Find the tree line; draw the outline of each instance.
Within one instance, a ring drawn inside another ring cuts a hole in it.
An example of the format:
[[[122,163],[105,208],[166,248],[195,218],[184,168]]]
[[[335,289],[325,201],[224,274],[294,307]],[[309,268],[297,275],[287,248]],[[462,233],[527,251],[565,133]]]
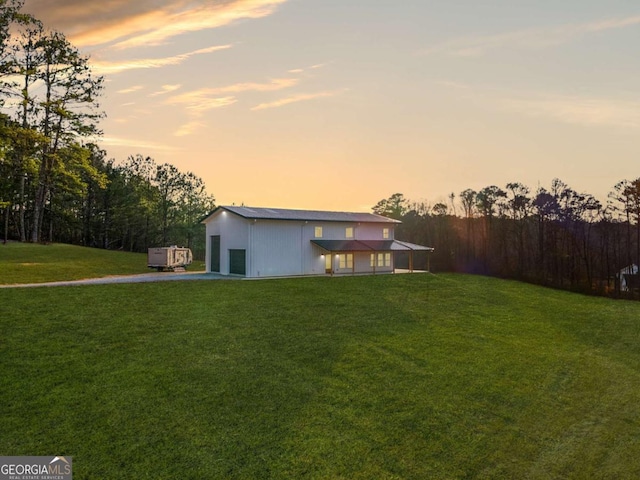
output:
[[[49,30],[33,16],[21,12],[23,0],[0,0],[0,208],[3,214],[2,232],[4,241],[11,239],[35,242],[65,242],[105,248],[144,251],[150,246],[177,244],[192,247],[198,257],[204,254],[204,235],[198,221],[213,207],[214,198],[207,194],[203,180],[190,172],[184,173],[169,163],[159,165],[150,157],[135,155],[118,164],[94,143],[100,135],[99,122],[106,114],[100,109],[99,98],[104,88],[104,77],[93,75],[88,57],[82,55],[60,32]]]
[[[640,294],[636,264],[640,266],[640,179],[619,181],[612,189],[604,204],[589,193],[579,193],[557,178],[552,181],[550,189],[540,188],[534,191],[519,182],[507,183],[504,188],[493,185],[478,190],[466,189],[457,194],[451,193],[445,202],[412,201],[397,193],[379,202],[372,209],[376,213],[403,221],[396,231],[396,237],[410,242],[436,247],[430,259],[431,270],[477,273],[521,280],[544,285],[588,293],[639,298]]]

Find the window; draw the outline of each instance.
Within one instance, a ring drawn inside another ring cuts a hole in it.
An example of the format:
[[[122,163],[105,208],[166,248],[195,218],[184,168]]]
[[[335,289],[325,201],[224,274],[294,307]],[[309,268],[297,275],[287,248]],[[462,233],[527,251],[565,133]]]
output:
[[[315,233],[314,231],[315,238],[322,238],[323,234],[323,227],[319,226],[316,226],[315,229]]]
[[[339,268],[342,269],[353,268],[353,254],[340,254],[338,255],[339,259]]]
[[[391,267],[391,253],[378,253],[376,254],[371,254],[370,259],[370,267]]]
[[[383,238],[385,239],[389,239],[390,231],[389,233],[389,228],[383,228]]]
[[[354,231],[353,227],[346,227],[345,232],[345,237],[348,239],[352,239],[354,236]]]

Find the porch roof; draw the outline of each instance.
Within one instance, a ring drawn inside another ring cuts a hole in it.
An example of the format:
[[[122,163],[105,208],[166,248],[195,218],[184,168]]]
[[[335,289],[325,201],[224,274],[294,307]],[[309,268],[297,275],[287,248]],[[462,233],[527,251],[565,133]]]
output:
[[[373,252],[396,251],[433,251],[433,248],[395,240],[323,240],[315,239],[310,242],[329,252]]]

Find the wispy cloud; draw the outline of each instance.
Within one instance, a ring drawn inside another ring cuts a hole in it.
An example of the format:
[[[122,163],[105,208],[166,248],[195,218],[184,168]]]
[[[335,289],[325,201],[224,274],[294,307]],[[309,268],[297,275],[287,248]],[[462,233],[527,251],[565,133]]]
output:
[[[178,150],[174,147],[155,142],[151,142],[144,140],[138,140],[134,139],[110,136],[105,136],[94,140],[103,147],[108,146],[139,148],[145,150],[168,151],[173,151]]]
[[[173,84],[175,85],[163,85],[160,90],[152,93],[148,96],[153,97],[168,94],[180,89],[182,85],[178,84]]]
[[[168,39],[185,33],[220,27],[242,19],[260,18],[272,14],[278,6],[287,0],[137,0],[133,2],[126,0],[103,0],[99,1],[75,0],[25,0],[25,11],[32,13],[51,27],[64,31],[75,45],[82,47],[117,43],[117,47],[124,48],[164,44]]]
[[[199,130],[206,127],[206,124],[198,121],[192,121],[185,124],[178,128],[179,129],[173,134],[178,137],[187,136],[195,133]]]
[[[254,111],[280,107],[294,103],[322,98],[331,97],[338,95],[344,92],[344,90],[340,91],[330,91],[307,94],[302,94],[294,95],[271,102],[262,103],[250,109]]]
[[[629,16],[631,17],[608,19],[579,24],[567,24],[553,27],[531,28],[491,35],[455,38],[433,46],[420,52],[427,55],[442,54],[456,56],[481,56],[492,50],[507,48],[532,49],[539,49],[559,45],[573,40],[582,36],[610,30],[620,29],[640,24],[640,16]]]
[[[297,84],[299,80],[292,78],[282,78],[280,79],[274,79],[266,83],[245,82],[219,87],[203,88],[173,96],[167,99],[164,103],[175,105],[182,105],[193,114],[199,114],[211,109],[229,105],[237,101],[235,95],[229,95],[248,91],[261,92],[275,91],[291,87]]]
[[[213,96],[205,89],[201,89],[195,91],[183,93],[183,94],[168,98],[165,103],[171,105],[182,106],[190,119],[187,123],[182,125],[175,131],[174,135],[180,137],[192,134],[206,125],[199,120],[208,111],[229,106],[237,102],[236,97],[232,96]]]
[[[502,108],[529,116],[546,118],[569,124],[588,126],[616,127],[635,130],[640,129],[640,101],[628,101],[620,99],[579,96],[547,95],[532,95],[527,97],[516,97],[500,99],[499,104]]]
[[[447,80],[434,81],[434,84],[453,90],[457,99],[463,98],[465,102],[496,110],[509,112],[523,116],[542,119],[547,122],[561,122],[567,124],[589,127],[596,127],[615,128],[628,131],[640,129],[640,98],[630,98],[622,96],[605,96],[552,93],[519,90],[510,90],[503,88],[475,88],[469,85]]]
[[[237,99],[233,96],[217,97],[213,97],[204,90],[199,90],[170,98],[165,102],[168,104],[184,106],[189,114],[199,117],[205,112],[213,109],[225,107],[237,102]]]
[[[182,63],[191,57],[231,48],[231,45],[222,45],[209,47],[173,56],[163,58],[126,60],[114,62],[102,61],[91,61],[92,71],[98,74],[116,74],[131,70],[140,69],[150,69],[178,65]]]
[[[124,94],[133,93],[141,90],[145,87],[141,85],[137,85],[124,89],[119,90],[115,93]]]
[[[210,94],[233,93],[248,92],[246,91],[262,92],[275,91],[295,86],[300,80],[293,78],[278,78],[265,83],[247,82],[234,84],[222,87],[206,89]]]
[[[179,128],[174,135],[178,136],[185,136],[193,133],[205,125],[199,120],[203,115],[207,111],[232,105],[238,101],[236,95],[245,92],[268,92],[281,90],[295,86],[299,81],[294,78],[278,78],[264,83],[250,82],[241,82],[229,85],[217,87],[204,88],[191,91],[172,96],[166,99],[164,103],[171,105],[183,106],[191,120],[191,121]]]
[[[308,70],[315,70],[320,69],[328,65],[328,63],[319,63],[321,64],[316,64],[303,68],[297,68],[289,70],[288,73],[295,74],[300,74],[304,73]]]

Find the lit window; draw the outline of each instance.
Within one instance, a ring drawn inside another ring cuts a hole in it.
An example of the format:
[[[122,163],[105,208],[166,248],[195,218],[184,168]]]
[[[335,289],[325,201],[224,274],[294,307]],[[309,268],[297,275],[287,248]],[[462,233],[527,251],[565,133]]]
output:
[[[389,239],[390,231],[389,233],[389,228],[383,228],[383,238],[385,239]]]
[[[343,269],[352,268],[353,268],[353,254],[340,254],[339,257],[339,268]]]
[[[391,253],[380,253],[376,254],[370,254],[370,266],[373,267],[377,266],[378,267],[391,267]]]
[[[320,226],[316,226],[315,229],[315,238],[322,238],[323,234],[323,228]]]
[[[346,227],[345,234],[346,238],[349,239],[353,238],[354,236],[354,232],[353,227]]]

